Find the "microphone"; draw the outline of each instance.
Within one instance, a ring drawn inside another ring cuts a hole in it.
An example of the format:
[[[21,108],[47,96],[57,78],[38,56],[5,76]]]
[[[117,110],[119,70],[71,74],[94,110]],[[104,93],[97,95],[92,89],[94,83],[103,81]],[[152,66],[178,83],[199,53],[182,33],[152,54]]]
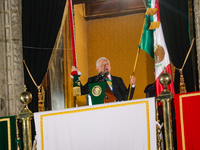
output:
[[[102,72],[101,72],[97,75],[96,80],[96,82],[100,82],[102,80],[103,76]]]
[[[97,75],[99,76],[103,76],[103,73],[101,72]]]
[[[105,79],[109,73],[108,71],[104,74],[104,76],[102,72],[99,73],[96,78],[96,82],[100,82],[105,81]]]
[[[104,79],[108,76],[109,72],[108,71],[103,75]]]

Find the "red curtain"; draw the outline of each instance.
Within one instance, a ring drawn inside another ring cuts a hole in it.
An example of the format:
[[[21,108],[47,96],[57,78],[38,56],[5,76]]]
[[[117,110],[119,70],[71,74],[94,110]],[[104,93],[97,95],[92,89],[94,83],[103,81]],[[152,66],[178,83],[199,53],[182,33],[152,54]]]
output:
[[[177,142],[177,150],[199,150],[200,148],[199,136],[200,134],[200,126],[199,128],[200,122],[200,118],[199,120],[200,112],[200,92],[188,92],[190,93],[180,94],[175,94],[174,97],[175,110],[176,122]]]

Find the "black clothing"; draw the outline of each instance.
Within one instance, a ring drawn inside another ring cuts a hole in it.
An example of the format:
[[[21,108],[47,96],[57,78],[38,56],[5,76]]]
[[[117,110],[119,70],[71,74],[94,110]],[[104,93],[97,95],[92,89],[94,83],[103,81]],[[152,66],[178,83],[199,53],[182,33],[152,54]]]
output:
[[[146,92],[146,97],[156,97],[156,84],[155,83],[147,85],[144,91],[145,94]]]
[[[122,78],[114,76],[111,75],[111,77],[113,88],[112,92],[115,97],[116,97],[117,101],[126,100],[128,99],[129,89],[127,89],[122,79]],[[81,86],[81,95],[89,94],[89,88],[88,84],[93,83],[94,83],[98,82],[99,78],[99,76],[95,76],[88,78],[88,82],[83,86]],[[131,87],[130,99],[132,99],[134,92],[134,88]]]

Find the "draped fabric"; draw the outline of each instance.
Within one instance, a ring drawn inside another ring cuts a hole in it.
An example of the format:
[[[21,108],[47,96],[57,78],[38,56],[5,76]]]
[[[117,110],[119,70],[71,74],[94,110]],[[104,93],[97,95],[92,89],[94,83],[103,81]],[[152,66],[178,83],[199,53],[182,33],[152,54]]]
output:
[[[143,31],[141,42],[139,46],[140,48],[141,46],[141,49],[145,51],[153,58],[154,58],[154,52],[153,48],[154,50],[153,43],[153,30],[149,30],[148,28],[149,28],[151,22],[153,22],[153,16],[147,15],[145,15],[145,21]],[[148,5],[148,7],[151,7],[151,5]]]
[[[97,105],[91,106],[79,107],[61,110],[57,110],[34,113],[34,119],[36,127],[37,137],[37,150],[57,150],[55,149],[64,150],[131,150],[157,150],[156,139],[156,132],[155,109],[155,98],[146,98],[146,99],[123,101],[125,102],[116,102]]]
[[[22,26],[23,48],[23,56],[26,63],[37,85],[40,85],[42,81],[47,70],[48,65],[55,41],[60,27],[66,0],[22,0]],[[38,111],[38,106],[37,89],[27,72],[24,68],[25,81],[26,87],[27,85],[27,90],[31,92],[33,96],[33,100],[28,107],[34,112]]]
[[[200,120],[198,119],[200,114],[200,108],[199,110],[200,103],[199,98],[200,100],[200,92],[187,92],[189,93],[181,94],[175,94],[174,97],[175,110],[176,122],[177,143],[177,150],[199,150],[200,145],[199,141],[200,127],[199,129]]]
[[[160,16],[160,9],[158,0],[152,0],[151,3],[151,8],[157,8],[157,12],[154,16],[154,22],[160,22],[159,28],[156,28],[154,32],[153,31],[154,43],[154,49],[155,69],[156,87],[156,95],[158,96],[164,90],[164,86],[159,82],[159,77],[160,75],[163,71],[165,68],[167,73],[172,74],[171,71],[171,69],[169,55],[165,40],[163,33],[162,24],[162,22]],[[175,94],[174,89],[174,85],[172,81],[168,86],[168,89],[174,94]],[[164,57],[163,55],[164,53]]]
[[[160,9],[160,13],[163,30],[164,35],[169,54],[171,61],[176,68],[181,68],[183,64],[190,46],[190,42],[189,33],[188,28],[189,30],[188,15],[188,0],[178,0],[174,1],[170,0],[159,0]],[[194,80],[192,63],[191,54],[190,55],[187,61],[183,70],[183,73],[187,90],[188,92],[193,91],[194,91]],[[176,69],[175,75],[175,79],[174,83],[175,87],[175,92],[178,93],[179,91],[180,75],[178,71]]]

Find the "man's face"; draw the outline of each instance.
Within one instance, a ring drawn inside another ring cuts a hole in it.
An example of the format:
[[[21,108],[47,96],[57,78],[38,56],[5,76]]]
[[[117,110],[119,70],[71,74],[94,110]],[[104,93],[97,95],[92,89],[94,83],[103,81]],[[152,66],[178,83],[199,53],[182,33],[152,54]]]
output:
[[[102,74],[106,74],[104,73],[109,72],[110,73],[111,68],[109,62],[105,59],[103,59],[98,62],[98,67],[96,67],[96,69],[99,73],[102,72]]]

